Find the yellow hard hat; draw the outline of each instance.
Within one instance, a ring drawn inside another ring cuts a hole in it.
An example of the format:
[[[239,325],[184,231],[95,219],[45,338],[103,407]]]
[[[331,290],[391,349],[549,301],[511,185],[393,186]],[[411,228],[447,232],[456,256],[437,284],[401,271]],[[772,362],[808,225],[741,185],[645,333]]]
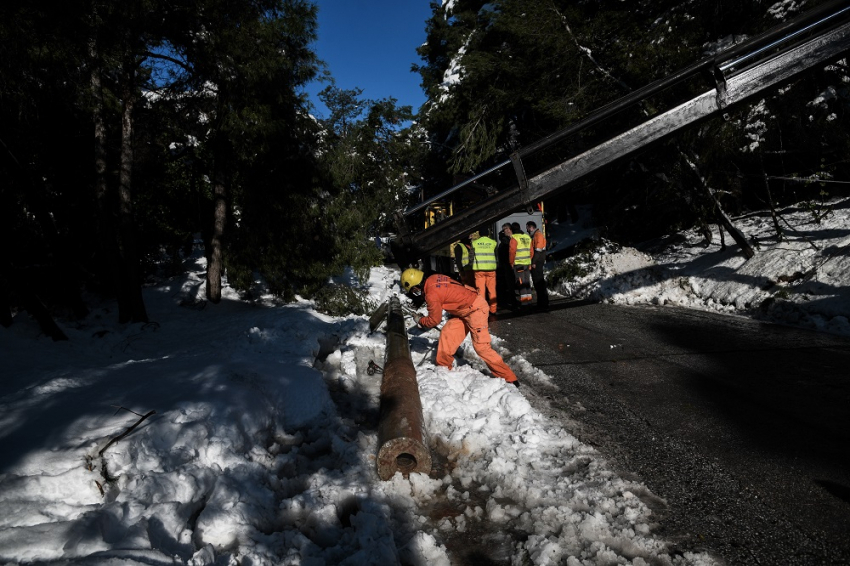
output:
[[[411,288],[420,285],[423,279],[424,274],[421,270],[413,268],[408,268],[401,274],[401,286],[405,292],[409,292]]]

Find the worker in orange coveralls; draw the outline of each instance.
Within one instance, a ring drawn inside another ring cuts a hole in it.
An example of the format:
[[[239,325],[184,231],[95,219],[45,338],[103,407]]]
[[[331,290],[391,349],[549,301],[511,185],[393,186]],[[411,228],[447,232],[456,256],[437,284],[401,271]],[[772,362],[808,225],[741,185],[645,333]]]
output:
[[[545,237],[539,229],[534,221],[528,221],[526,227],[528,235],[531,236],[531,265],[530,270],[532,281],[537,297],[537,307],[540,309],[547,309],[549,305],[549,299],[543,269],[544,264],[546,260],[546,241]]]
[[[432,273],[423,283],[424,273],[416,268],[408,268],[401,275],[401,285],[405,292],[414,297],[424,297],[428,310],[428,315],[421,318],[417,323],[423,328],[435,328],[442,320],[443,309],[451,316],[441,329],[436,356],[437,365],[449,368],[453,367],[454,355],[468,333],[472,334],[473,348],[494,375],[518,387],[519,383],[515,374],[492,347],[488,324],[489,308],[487,301],[473,288],[465,286],[445,275]]]

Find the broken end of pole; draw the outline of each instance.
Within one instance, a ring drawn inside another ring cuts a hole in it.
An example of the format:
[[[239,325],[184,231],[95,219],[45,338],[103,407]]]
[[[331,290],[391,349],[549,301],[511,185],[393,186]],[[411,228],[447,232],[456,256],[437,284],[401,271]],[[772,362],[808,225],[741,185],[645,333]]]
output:
[[[390,440],[381,445],[377,457],[377,469],[379,477],[385,481],[391,479],[398,471],[406,478],[412,473],[419,473],[430,474],[432,466],[431,456],[429,451],[423,443],[410,437],[398,437]]]

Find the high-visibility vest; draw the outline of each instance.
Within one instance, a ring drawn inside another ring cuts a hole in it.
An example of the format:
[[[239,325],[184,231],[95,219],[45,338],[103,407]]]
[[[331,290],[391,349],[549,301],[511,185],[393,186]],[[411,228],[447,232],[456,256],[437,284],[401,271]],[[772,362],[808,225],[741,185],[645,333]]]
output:
[[[513,234],[511,237],[517,241],[517,246],[514,263],[515,266],[526,266],[531,264],[531,238],[526,234]]]
[[[464,270],[469,268],[470,259],[469,256],[469,252],[467,246],[459,241],[452,244],[452,256],[456,258],[456,250],[458,246],[461,248],[461,265]]]
[[[497,245],[496,241],[488,237],[484,236],[471,241],[474,252],[473,263],[473,270],[478,271],[495,271],[497,267],[496,254],[496,249]]]

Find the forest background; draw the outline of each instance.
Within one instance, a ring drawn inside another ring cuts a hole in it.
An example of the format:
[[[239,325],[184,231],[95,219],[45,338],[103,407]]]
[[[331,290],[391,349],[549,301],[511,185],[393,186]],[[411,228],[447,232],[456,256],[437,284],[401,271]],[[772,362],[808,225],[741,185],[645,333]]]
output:
[[[427,100],[421,108],[400,107],[395,99],[367,100],[359,89],[339,89],[312,48],[318,32],[316,5],[306,0],[131,0],[127,2],[12,0],[0,6],[0,235],[0,324],[11,325],[14,313],[26,309],[58,340],[62,331],[50,323],[53,316],[86,317],[88,296],[117,297],[119,322],[147,322],[141,287],[154,278],[174,275],[199,238],[208,260],[206,294],[209,302],[221,301],[222,276],[247,299],[261,290],[288,302],[298,295],[321,300],[342,292],[326,282],[349,267],[362,276],[383,259],[373,240],[394,230],[391,213],[506,158],[512,152],[569,125],[610,102],[824,2],[616,0],[455,0],[432,3],[418,71]],[[850,75],[845,57],[771,93],[609,167],[546,203],[551,219],[567,217],[575,204],[591,204],[604,237],[627,244],[718,221],[718,214],[804,202],[817,214],[819,203],[846,191],[850,160]],[[687,95],[689,84],[665,91],[571,144],[569,152]],[[318,79],[328,84],[320,96],[330,112],[317,119],[304,86]]]

